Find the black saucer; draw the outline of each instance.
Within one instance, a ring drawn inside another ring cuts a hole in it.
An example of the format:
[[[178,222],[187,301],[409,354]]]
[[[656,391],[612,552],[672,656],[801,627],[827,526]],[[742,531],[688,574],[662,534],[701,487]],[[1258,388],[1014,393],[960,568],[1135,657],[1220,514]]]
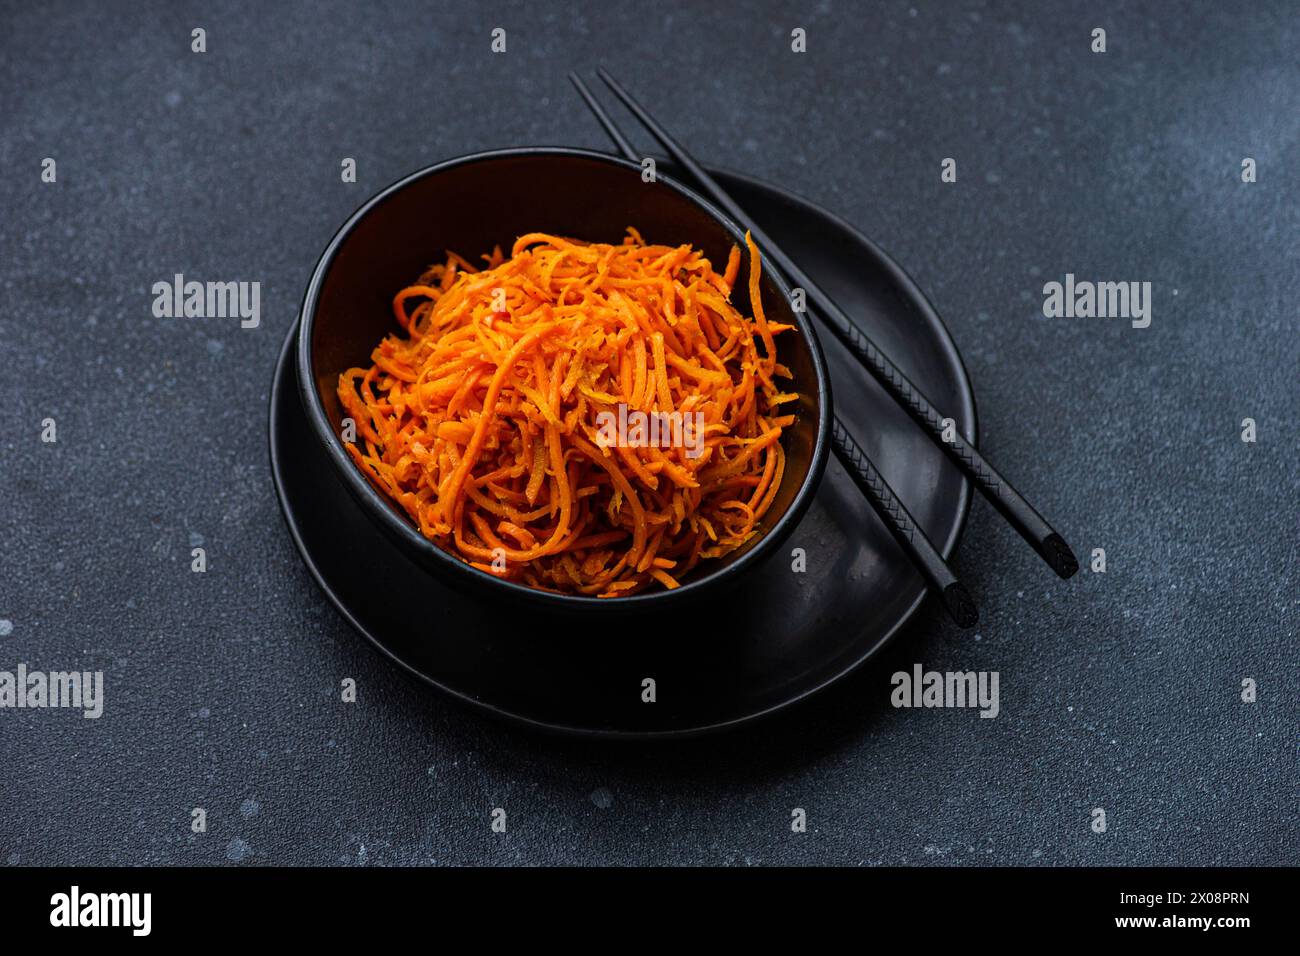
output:
[[[781,551],[713,605],[670,615],[644,615],[628,621],[588,621],[496,606],[453,591],[406,560],[362,512],[332,471],[300,407],[292,350],[296,324],[278,360],[271,396],[269,439],[273,475],[289,531],[322,590],[348,621],[384,653],[425,681],[477,707],[544,729],[589,736],[640,737],[692,735],[728,728],[780,709],[828,685],[871,656],[911,617],[924,598],[924,583],[832,456],[815,502]],[[821,208],[761,181],[721,171],[714,174],[739,203],[792,255],[961,429],[967,440],[975,440],[975,403],[960,356],[938,317],[912,281],[859,232]],[[821,336],[831,371],[836,410],[944,555],[954,550],[970,505],[970,486],[958,471],[827,332]],[[794,572],[792,549],[803,549],[806,572]],[[655,702],[643,702],[645,679],[654,680]]]

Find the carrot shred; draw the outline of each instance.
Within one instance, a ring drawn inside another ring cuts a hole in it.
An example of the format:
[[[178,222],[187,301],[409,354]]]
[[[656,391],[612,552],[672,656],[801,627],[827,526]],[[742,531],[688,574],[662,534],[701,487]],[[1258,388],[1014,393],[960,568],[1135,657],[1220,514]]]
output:
[[[520,236],[507,257],[498,246],[479,268],[453,252],[395,295],[392,306],[399,330],[378,343],[366,368],[351,368],[339,375],[338,394],[344,411],[357,422],[357,440],[345,446],[359,469],[407,512],[424,535],[473,566],[542,589],[607,597],[629,595],[655,585],[675,589],[700,561],[725,556],[759,534],[785,474],[782,434],[796,419],[786,408],[799,397],[777,385],[790,371],[777,362],[775,337],[792,326],[766,321],[760,295],[761,258],[747,235],[749,316],[730,301],[742,264],[741,249],[733,248],[721,273],[694,247],[651,245],[631,227],[621,245],[588,243],[542,233]],[[632,428],[611,446],[601,429],[619,409],[661,422],[659,441],[631,440]],[[688,419],[701,425],[693,441],[666,423]]]

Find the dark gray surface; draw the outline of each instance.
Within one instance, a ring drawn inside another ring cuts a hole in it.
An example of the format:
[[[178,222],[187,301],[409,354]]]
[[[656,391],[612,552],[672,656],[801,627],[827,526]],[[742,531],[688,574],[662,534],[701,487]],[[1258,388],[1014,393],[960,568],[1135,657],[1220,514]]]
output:
[[[1295,3],[1117,6],[1025,4],[777,5],[745,16],[678,3],[603,5],[577,17],[565,6],[304,5],[62,4],[0,13],[0,288],[1,480],[0,669],[103,669],[108,703],[98,722],[64,711],[0,711],[0,863],[1296,863],[1300,837],[1296,797],[1297,593],[1297,134],[1300,32]],[[606,147],[564,77],[604,62],[705,158],[777,181],[834,209],[879,241],[926,289],[965,355],[980,405],[982,447],[1084,552],[1104,546],[1110,570],[1061,584],[979,500],[954,565],[981,597],[984,619],[974,635],[946,626],[932,607],[876,662],[785,718],[728,737],[641,749],[538,738],[475,716],[419,686],[354,636],[316,590],[282,526],[264,449],[270,370],[319,250],[355,206],[383,185],[435,159],[489,147],[545,142]],[[891,709],[889,675],[912,666],[1000,671],[1002,715]],[[1041,317],[1042,283],[1065,275],[1154,283],[1153,324]],[[149,286],[180,270],[190,278],[261,280],[263,321],[153,319]],[[499,805],[509,812],[509,833],[491,834],[487,814]],[[211,570],[191,574],[189,549],[202,542]],[[359,183],[339,182],[341,157],[358,158]],[[1107,28],[1109,53],[1088,52],[1092,27]],[[357,679],[359,703],[339,703],[339,680]],[[790,833],[791,807],[807,808],[809,833]],[[809,53],[790,53],[789,30],[807,28]],[[189,52],[192,27],[207,28],[209,53]],[[189,832],[194,806],[208,808],[209,833]],[[958,158],[958,183],[940,184],[939,162]],[[493,27],[509,30],[505,56],[488,51]],[[58,159],[58,184],[38,180],[44,156]],[[1239,181],[1244,156],[1259,161],[1258,183]],[[1242,678],[1258,680],[1258,703],[1240,702]],[[58,444],[39,441],[44,417],[58,421]],[[1090,831],[1091,808],[1106,808],[1109,831]],[[1238,439],[1246,416],[1258,421],[1258,444]]]

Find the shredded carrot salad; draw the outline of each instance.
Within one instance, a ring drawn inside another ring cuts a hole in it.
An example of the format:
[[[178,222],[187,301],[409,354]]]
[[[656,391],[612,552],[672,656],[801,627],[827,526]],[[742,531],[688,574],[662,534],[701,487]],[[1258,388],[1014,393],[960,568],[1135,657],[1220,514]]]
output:
[[[602,597],[624,596],[658,584],[671,589],[702,560],[725,556],[756,535],[782,481],[785,461],[780,436],[796,417],[780,408],[798,398],[777,384],[792,373],[778,362],[774,337],[794,327],[766,321],[759,292],[760,258],[748,235],[750,317],[730,304],[742,257],[734,246],[722,273],[694,247],[650,245],[631,227],[621,245],[586,243],[537,232],[518,237],[508,259],[496,247],[481,270],[454,253],[396,294],[392,307],[401,332],[388,335],[373,351],[369,368],[351,368],[339,376],[338,395],[358,434],[347,451],[372,482],[401,505],[426,537],[476,567],[537,588]],[[610,437],[609,422],[620,418],[677,417],[701,424],[694,446]]]

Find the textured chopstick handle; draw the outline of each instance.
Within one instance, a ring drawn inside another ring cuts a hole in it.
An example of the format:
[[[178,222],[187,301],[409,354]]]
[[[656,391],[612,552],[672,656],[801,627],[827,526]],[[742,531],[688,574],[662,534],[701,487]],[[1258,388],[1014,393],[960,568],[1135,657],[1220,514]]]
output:
[[[927,430],[945,452],[957,462],[990,502],[994,505],[1062,578],[1068,578],[1078,571],[1078,562],[1068,545],[1004,478],[965,440],[953,422],[951,426],[909,379],[844,315],[835,310],[832,319],[824,319],[855,358],[868,369],[915,421]]]
[[[972,627],[978,620],[978,612],[973,598],[952,572],[942,557],[874,465],[836,416],[832,423],[832,446],[838,459],[932,589],[939,597],[952,619],[963,628]]]

